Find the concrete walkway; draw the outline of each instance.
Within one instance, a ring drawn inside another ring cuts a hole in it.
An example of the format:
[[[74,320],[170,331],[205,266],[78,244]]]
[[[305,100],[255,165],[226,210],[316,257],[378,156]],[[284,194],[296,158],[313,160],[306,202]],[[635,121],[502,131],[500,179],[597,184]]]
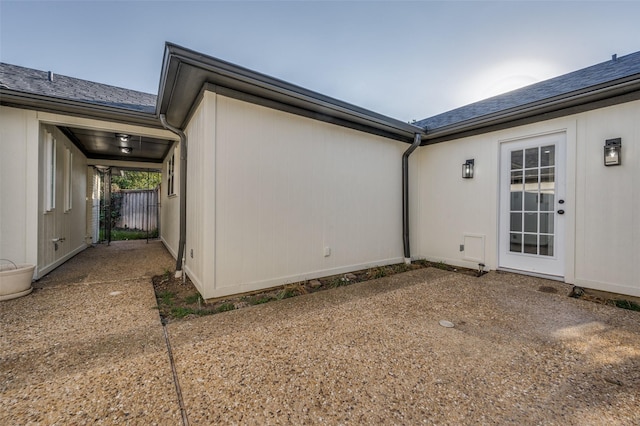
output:
[[[35,284],[35,289],[29,296],[0,303],[0,425],[37,424],[181,424],[181,418],[162,328],[159,318],[151,277],[173,267],[173,261],[160,242],[116,242],[111,245],[89,248]]]
[[[475,278],[430,268],[226,313],[171,323],[167,326],[189,424],[489,424],[640,425],[640,313],[568,298],[569,285],[499,272]],[[150,277],[173,267],[173,261],[160,244],[120,243],[89,249],[38,283],[35,291],[27,297],[0,303],[0,424],[183,424],[165,340],[155,304]],[[439,320],[453,321],[455,328],[441,327]]]

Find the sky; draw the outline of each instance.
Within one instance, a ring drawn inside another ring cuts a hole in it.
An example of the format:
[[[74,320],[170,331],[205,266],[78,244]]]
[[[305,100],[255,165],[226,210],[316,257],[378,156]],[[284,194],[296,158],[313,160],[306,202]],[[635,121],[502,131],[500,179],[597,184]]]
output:
[[[126,88],[157,94],[165,42],[171,42],[403,121],[419,120],[469,103],[611,59],[612,54],[622,56],[640,50],[640,1],[529,1],[445,1],[386,2],[382,1],[235,1],[231,2],[215,1],[0,1],[0,61]]]

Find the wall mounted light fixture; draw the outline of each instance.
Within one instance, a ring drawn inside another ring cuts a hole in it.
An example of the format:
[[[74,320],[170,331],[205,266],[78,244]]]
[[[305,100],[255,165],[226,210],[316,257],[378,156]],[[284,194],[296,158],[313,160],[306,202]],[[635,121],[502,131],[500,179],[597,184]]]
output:
[[[121,146],[120,149],[121,152],[125,154],[130,154],[132,151],[132,147],[125,146]]]
[[[474,172],[474,159],[468,159],[462,166],[462,177],[465,178],[473,178]]]
[[[126,134],[124,134],[118,133],[120,134],[116,134],[116,137],[120,139],[121,142],[128,142],[130,138],[130,135]]]
[[[604,152],[604,165],[606,166],[621,165],[621,138],[616,138],[614,139],[609,139],[605,141]]]

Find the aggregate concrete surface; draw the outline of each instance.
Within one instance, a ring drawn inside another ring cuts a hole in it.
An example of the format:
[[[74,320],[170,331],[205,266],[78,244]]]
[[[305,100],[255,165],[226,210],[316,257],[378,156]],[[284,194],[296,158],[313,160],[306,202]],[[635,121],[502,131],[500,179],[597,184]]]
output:
[[[567,297],[569,285],[520,275],[493,272],[479,278],[428,268],[211,316],[172,322],[167,325],[189,424],[517,424],[640,425],[640,313]],[[182,424],[177,395],[149,277],[172,267],[172,260],[159,243],[147,245],[128,243],[88,249],[38,283],[32,295],[0,303],[0,424]],[[440,320],[452,321],[454,328],[441,327]]]
[[[35,284],[32,295],[0,303],[0,425],[47,424],[180,424],[181,418],[161,324],[159,318],[151,277],[173,267],[173,261],[161,243],[116,242],[109,246],[103,245],[89,248]]]

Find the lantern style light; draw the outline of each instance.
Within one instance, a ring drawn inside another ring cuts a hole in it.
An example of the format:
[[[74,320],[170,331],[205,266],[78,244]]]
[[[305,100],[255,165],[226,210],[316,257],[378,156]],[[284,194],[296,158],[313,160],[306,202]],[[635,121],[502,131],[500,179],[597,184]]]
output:
[[[473,178],[474,170],[474,159],[468,159],[462,166],[462,178],[468,179],[469,178]]]
[[[621,138],[616,138],[614,139],[609,139],[605,141],[604,152],[604,165],[606,166],[621,165]]]
[[[128,142],[130,138],[130,135],[126,134],[118,133],[120,134],[116,134],[116,137],[120,139],[121,142]]]

